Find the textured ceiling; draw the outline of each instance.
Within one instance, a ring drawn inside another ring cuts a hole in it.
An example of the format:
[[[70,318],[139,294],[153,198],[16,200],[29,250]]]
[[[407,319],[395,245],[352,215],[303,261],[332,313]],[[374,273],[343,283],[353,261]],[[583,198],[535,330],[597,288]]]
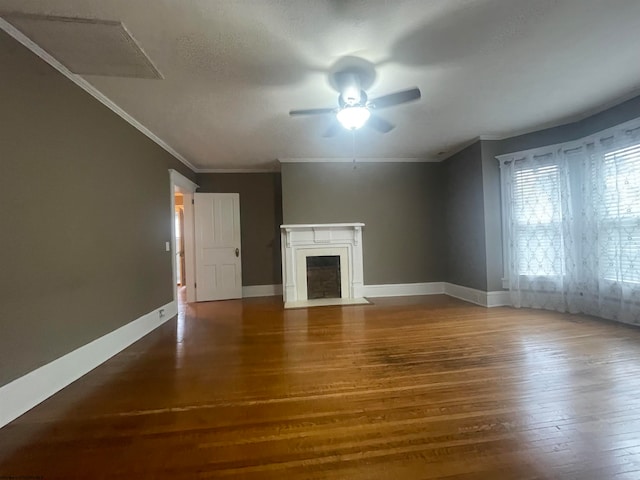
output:
[[[479,135],[504,136],[567,122],[638,93],[640,85],[640,0],[621,0],[191,0],[187,2],[167,0],[0,0],[0,11],[77,17],[122,22],[165,78],[161,80],[92,76],[84,77],[112,101],[199,168],[273,168],[276,158],[315,157],[351,157],[353,150],[352,136],[346,132],[334,138],[322,138],[330,119],[322,117],[289,118],[289,109],[334,106],[337,95],[328,82],[329,69],[344,56],[358,56],[376,65],[376,78],[368,93],[374,97],[417,85],[423,92],[421,101],[385,110],[381,115],[398,126],[386,136],[366,129],[356,133],[355,150],[358,157],[409,158],[437,158],[439,152],[450,152]]]

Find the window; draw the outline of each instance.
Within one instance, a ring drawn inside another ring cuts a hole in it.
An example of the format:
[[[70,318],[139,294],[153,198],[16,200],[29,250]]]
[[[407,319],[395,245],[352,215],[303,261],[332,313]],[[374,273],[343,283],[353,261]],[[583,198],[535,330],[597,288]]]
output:
[[[500,156],[504,237],[504,285],[509,289],[512,302],[515,307],[528,307],[586,313],[618,321],[640,325],[640,118],[570,143],[551,146]]]
[[[591,160],[591,181],[589,199],[579,197],[574,199],[580,206],[592,201],[596,214],[599,278],[610,281],[628,283],[640,283],[640,143],[632,146],[593,156]],[[559,166],[552,163],[552,154],[546,157],[536,157],[535,162],[516,162],[513,172],[512,225],[515,232],[513,246],[516,251],[516,267],[519,275],[552,277],[564,275],[566,271],[564,252],[562,205]],[[575,166],[580,161],[576,158],[568,159]],[[590,232],[582,232],[583,239],[589,238]]]
[[[625,283],[640,283],[640,144],[605,154],[601,173],[592,175],[593,188],[598,189],[599,194],[598,219],[598,234],[601,247],[600,256],[600,274],[603,279]]]
[[[517,251],[517,268],[520,275],[537,276],[558,276],[563,274],[563,263],[562,219],[560,205],[560,183],[558,165],[544,164],[532,167],[525,164],[515,167],[513,183],[513,201],[512,210],[516,241],[514,246]]]

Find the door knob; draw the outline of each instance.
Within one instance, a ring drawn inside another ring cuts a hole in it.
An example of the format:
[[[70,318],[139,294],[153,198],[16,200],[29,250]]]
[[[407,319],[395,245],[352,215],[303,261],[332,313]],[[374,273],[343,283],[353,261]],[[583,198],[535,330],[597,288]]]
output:
[[[239,252],[240,254],[239,248],[236,248],[235,251],[235,256],[238,257],[239,257]]]

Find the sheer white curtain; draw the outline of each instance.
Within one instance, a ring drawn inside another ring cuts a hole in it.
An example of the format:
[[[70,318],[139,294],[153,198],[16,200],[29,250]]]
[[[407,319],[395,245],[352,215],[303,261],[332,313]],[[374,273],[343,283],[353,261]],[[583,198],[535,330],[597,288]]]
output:
[[[505,273],[514,306],[550,309],[575,313],[581,312],[628,323],[640,324],[640,128],[631,129],[627,127],[567,145],[516,154],[501,160],[502,190],[505,221]]]

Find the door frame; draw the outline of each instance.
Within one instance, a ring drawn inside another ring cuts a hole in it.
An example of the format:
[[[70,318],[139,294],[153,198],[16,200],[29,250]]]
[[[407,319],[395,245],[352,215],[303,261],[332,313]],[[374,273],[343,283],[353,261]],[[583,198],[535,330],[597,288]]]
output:
[[[170,178],[171,232],[172,280],[174,301],[177,301],[177,267],[176,263],[177,259],[176,254],[177,249],[175,233],[175,194],[176,190],[183,194],[184,198],[184,250],[185,272],[186,302],[189,303],[195,302],[195,229],[193,205],[193,195],[199,186],[177,171],[173,169],[169,169]]]

